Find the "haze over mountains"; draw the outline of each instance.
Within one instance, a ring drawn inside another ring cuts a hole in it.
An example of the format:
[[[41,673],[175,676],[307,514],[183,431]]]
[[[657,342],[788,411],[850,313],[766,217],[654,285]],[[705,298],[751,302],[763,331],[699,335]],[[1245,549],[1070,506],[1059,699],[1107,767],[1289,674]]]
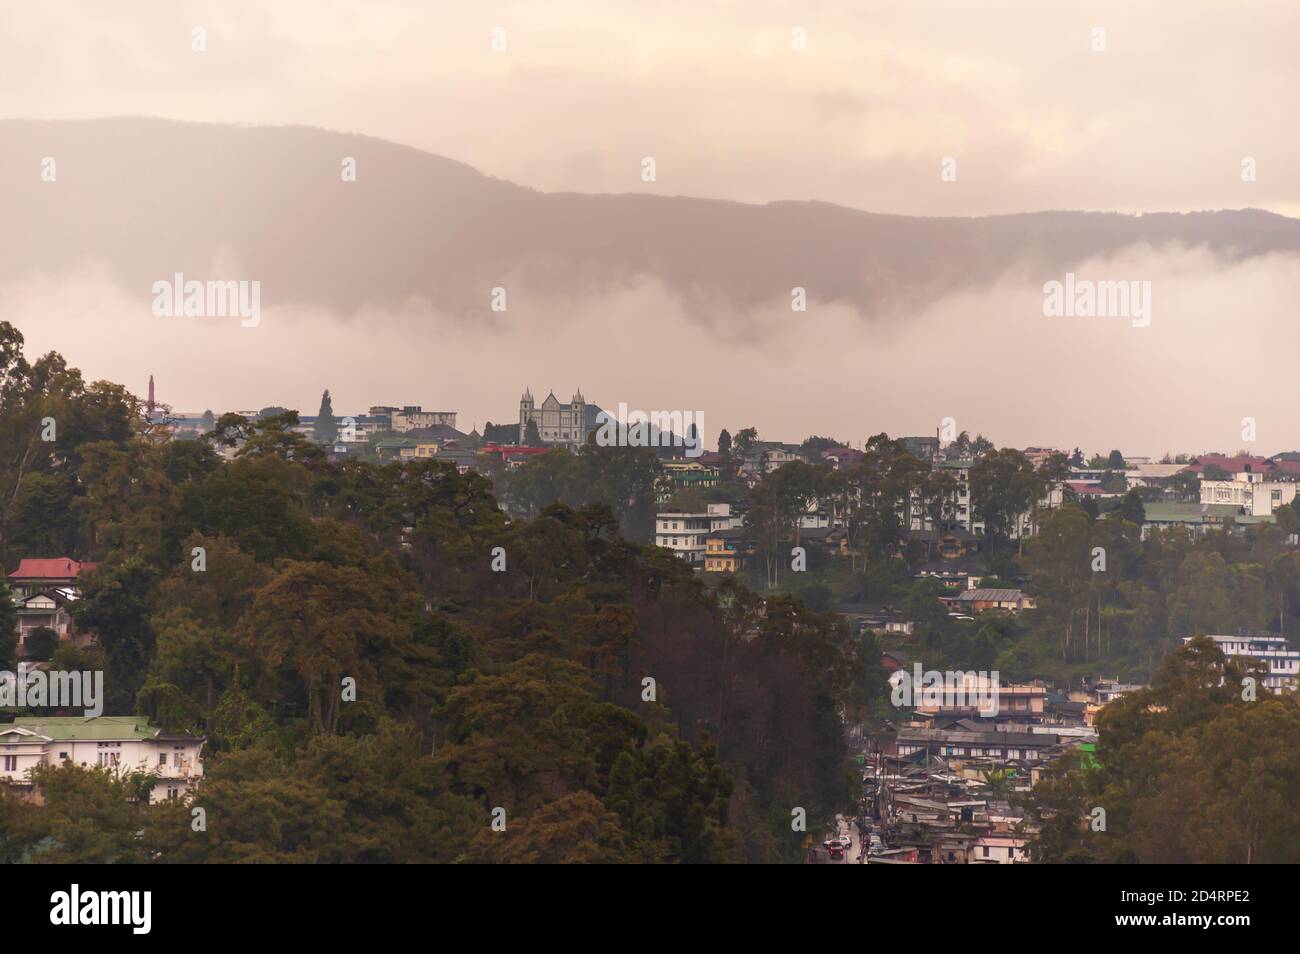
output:
[[[100,261],[143,299],[153,281],[180,271],[193,278],[257,278],[269,304],[319,306],[346,317],[364,305],[400,306],[414,297],[460,315],[489,314],[489,291],[510,276],[537,291],[572,296],[648,277],[659,281],[701,319],[722,307],[740,310],[788,300],[792,286],[804,286],[811,301],[847,304],[867,319],[894,307],[913,307],[994,282],[1015,266],[1039,270],[1047,280],[1092,258],[1108,257],[1137,245],[1203,247],[1226,261],[1300,250],[1300,221],[1254,210],[1142,215],[1056,212],[976,218],[917,218],[873,214],[822,203],[789,201],[761,205],[648,195],[545,194],[481,175],[462,163],[376,139],[301,127],[258,128],[129,118],[75,122],[0,121],[0,202],[12,226],[0,233],[0,280]],[[56,159],[57,183],[42,182],[39,163],[47,156]],[[342,157],[357,159],[357,182],[342,182]],[[214,274],[217,262],[240,269],[239,274]]]
[[[945,415],[1006,443],[1130,440],[1139,451],[1235,449],[1235,420],[1248,413],[1264,418],[1286,392],[1270,393],[1298,344],[1289,309],[1299,279],[1300,221],[1253,210],[1141,215],[1051,212],[972,218],[910,218],[797,200],[754,205],[684,197],[542,193],[480,174],[462,163],[377,139],[302,127],[249,127],[124,118],[75,121],[0,120],[0,308],[40,347],[58,348],[93,375],[126,380],[157,372],[176,407],[251,407],[278,402],[312,411],[323,386],[334,389],[336,407],[391,401],[458,404],[464,423],[510,420],[524,384],[566,398],[577,385],[600,405],[705,409],[709,444],[719,428],[757,424],[766,436],[800,440],[811,426],[856,441],[877,430],[930,432]],[[180,271],[189,279],[260,280],[264,318],[260,329],[153,317],[151,285]],[[1044,319],[1041,286],[1068,271],[1102,280],[1152,280],[1156,314],[1149,330],[1105,319]],[[1300,433],[1280,417],[1272,428],[1259,424],[1262,451],[1300,443]],[[1217,394],[1230,400],[1188,415],[1208,373],[1218,372]],[[1184,423],[1139,420],[1165,403]],[[807,289],[808,312],[789,309],[794,286]],[[491,311],[491,290],[507,288],[508,311]],[[356,159],[357,182],[341,181],[343,158]],[[56,182],[41,180],[45,157],[56,160]],[[1256,369],[1248,381],[1232,378],[1242,365]],[[1169,448],[1150,443],[1173,427]]]

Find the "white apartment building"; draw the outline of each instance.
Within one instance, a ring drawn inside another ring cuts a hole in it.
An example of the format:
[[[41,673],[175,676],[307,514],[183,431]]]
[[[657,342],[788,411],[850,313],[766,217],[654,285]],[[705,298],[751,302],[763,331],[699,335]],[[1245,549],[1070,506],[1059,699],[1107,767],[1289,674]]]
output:
[[[719,530],[734,529],[742,525],[742,518],[731,514],[731,505],[727,503],[707,504],[707,511],[702,513],[695,512],[669,511],[658,513],[656,517],[656,545],[673,551],[675,555],[691,565],[703,565],[705,548],[705,538],[711,533]]]
[[[1227,657],[1245,657],[1256,660],[1267,667],[1264,683],[1265,687],[1275,692],[1285,689],[1296,690],[1300,677],[1300,651],[1291,649],[1283,636],[1271,634],[1241,634],[1237,635],[1214,635],[1208,636]],[[1184,644],[1194,637],[1184,637]]]
[[[943,529],[960,529],[979,534],[985,531],[984,521],[976,516],[971,492],[970,473],[974,461],[966,460],[952,460],[941,462],[938,466],[950,473],[956,484],[945,522],[947,526]],[[934,530],[933,522],[925,512],[919,491],[913,493],[911,507],[912,511],[908,525],[911,530]],[[1011,539],[1032,536],[1038,531],[1034,519],[1035,513],[1032,509],[1022,514],[1008,530]],[[1064,504],[1064,484],[1056,483],[1048,489],[1045,495],[1038,503],[1038,511],[1058,509]]]
[[[142,716],[53,717],[25,716],[0,727],[0,781],[19,790],[32,791],[30,770],[40,764],[60,765],[66,762],[85,767],[100,766],[122,774],[140,772],[155,776],[157,780],[150,794],[151,803],[180,797],[196,786],[203,774],[201,751],[205,738],[193,736],[165,734]]]
[[[1262,474],[1245,471],[1233,475],[1230,480],[1200,480],[1201,504],[1233,505],[1247,516],[1270,516],[1282,505],[1291,503],[1295,500],[1298,484],[1292,481],[1267,480]]]

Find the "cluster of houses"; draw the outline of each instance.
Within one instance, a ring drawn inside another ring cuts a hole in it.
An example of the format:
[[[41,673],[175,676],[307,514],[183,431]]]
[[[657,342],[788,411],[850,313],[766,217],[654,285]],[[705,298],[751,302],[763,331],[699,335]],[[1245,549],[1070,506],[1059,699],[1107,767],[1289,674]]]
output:
[[[1095,763],[1096,741],[1093,719],[1103,706],[1123,692],[1138,688],[1103,681],[1063,694],[1039,682],[1003,685],[985,673],[958,674],[963,681],[946,685],[899,713],[897,720],[875,735],[855,734],[853,741],[863,773],[858,825],[878,835],[863,862],[886,864],[1018,864],[1030,862],[1029,843],[1039,829],[1039,820],[1025,810],[1026,796],[1051,765],[1073,751],[1086,764]],[[911,659],[904,653],[892,650],[881,657],[894,687],[906,676]],[[976,696],[994,704],[990,709],[971,704]]]
[[[7,711],[15,717],[6,722],[6,709],[0,707],[0,783],[13,794],[39,801],[41,796],[32,783],[30,770],[39,764],[95,766],[121,774],[139,773],[154,780],[149,795],[150,801],[179,798],[196,786],[204,773],[201,756],[204,737],[164,732],[140,716],[70,715],[24,715],[15,708]],[[16,608],[17,621],[19,672],[4,675],[28,681],[48,674],[48,651],[62,641],[82,647],[92,642],[94,635],[77,628],[71,609],[81,595],[85,575],[93,571],[96,564],[61,558],[24,558],[8,576],[9,589]],[[42,633],[51,645],[39,645]]]
[[[996,673],[947,673],[929,691],[906,697],[896,719],[869,736],[857,725],[849,735],[863,779],[857,822],[865,846],[856,861],[884,864],[1029,864],[1029,845],[1042,822],[1027,810],[1028,795],[1054,765],[1067,756],[1085,766],[1097,766],[1096,717],[1113,701],[1144,686],[1111,680],[1089,681],[1065,693],[1043,683],[1001,684]],[[1226,655],[1249,659],[1265,672],[1264,686],[1273,691],[1296,691],[1300,654],[1274,633],[1242,633],[1210,637]],[[907,651],[885,650],[881,658],[894,691],[921,671]]]

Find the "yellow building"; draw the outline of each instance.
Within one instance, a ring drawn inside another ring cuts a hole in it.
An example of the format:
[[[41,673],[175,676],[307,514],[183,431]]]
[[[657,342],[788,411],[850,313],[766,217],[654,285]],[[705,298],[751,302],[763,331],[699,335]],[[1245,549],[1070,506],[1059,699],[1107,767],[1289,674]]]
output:
[[[742,567],[742,556],[739,550],[742,534],[738,529],[713,531],[705,538],[704,571],[709,572],[734,573]]]

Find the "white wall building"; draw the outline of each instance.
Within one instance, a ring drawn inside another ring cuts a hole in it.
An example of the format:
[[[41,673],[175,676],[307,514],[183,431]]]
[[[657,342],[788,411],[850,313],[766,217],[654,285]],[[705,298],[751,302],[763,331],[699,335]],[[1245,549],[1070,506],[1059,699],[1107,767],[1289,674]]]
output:
[[[741,517],[731,514],[731,506],[727,503],[707,504],[706,513],[671,511],[658,513],[656,517],[656,545],[673,551],[676,556],[693,565],[703,565],[706,538],[711,532],[737,528],[743,523]]]
[[[121,774],[141,771],[158,779],[150,794],[151,803],[180,797],[194,787],[203,775],[201,753],[204,737],[165,734],[141,716],[55,717],[25,716],[0,727],[0,782],[21,789],[31,790],[30,770],[39,764],[60,765],[66,762],[85,767],[100,766]]]
[[[1264,679],[1264,686],[1274,692],[1284,689],[1296,690],[1300,677],[1300,652],[1290,648],[1284,636],[1270,634],[1246,634],[1242,635],[1213,635],[1209,636],[1227,657],[1245,657],[1256,660],[1267,667],[1267,673]],[[1184,644],[1194,637],[1184,637]]]
[[[1202,504],[1231,505],[1240,508],[1243,513],[1250,516],[1271,516],[1282,504],[1290,504],[1295,500],[1298,484],[1292,481],[1266,480],[1263,475],[1247,471],[1235,474],[1230,480],[1201,480],[1200,487]]]

